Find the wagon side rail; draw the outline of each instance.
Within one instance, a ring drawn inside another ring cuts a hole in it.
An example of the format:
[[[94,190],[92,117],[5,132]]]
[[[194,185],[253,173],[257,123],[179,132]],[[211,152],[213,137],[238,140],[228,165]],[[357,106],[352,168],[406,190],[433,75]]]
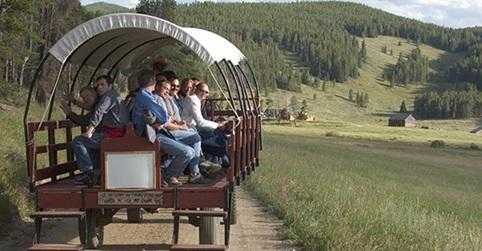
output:
[[[77,166],[74,161],[74,157],[71,145],[73,135],[73,131],[77,126],[68,120],[62,120],[58,121],[32,122],[27,123],[27,139],[26,146],[27,170],[31,192],[39,185],[59,181],[74,176],[79,172]],[[46,133],[46,144],[41,143],[42,133]],[[63,159],[59,154],[62,150],[67,152]],[[64,132],[59,134],[55,133],[60,130]],[[42,155],[47,156],[47,158],[41,158]]]

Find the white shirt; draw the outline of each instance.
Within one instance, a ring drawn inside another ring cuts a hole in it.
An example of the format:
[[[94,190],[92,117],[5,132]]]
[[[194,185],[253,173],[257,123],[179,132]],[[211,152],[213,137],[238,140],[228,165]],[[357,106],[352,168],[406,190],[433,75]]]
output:
[[[201,101],[197,95],[192,95],[185,98],[182,100],[183,105],[183,109],[181,115],[181,119],[186,122],[188,126],[194,127],[207,128],[212,129],[216,129],[219,125],[218,123],[208,120],[204,119],[201,110]]]

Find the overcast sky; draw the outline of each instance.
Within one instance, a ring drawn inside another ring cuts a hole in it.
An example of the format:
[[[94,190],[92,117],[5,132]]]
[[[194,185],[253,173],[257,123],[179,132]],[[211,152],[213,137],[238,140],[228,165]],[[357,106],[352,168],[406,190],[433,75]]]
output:
[[[352,2],[363,3],[372,7],[378,8],[398,15],[417,19],[423,21],[456,28],[476,26],[482,26],[482,0],[346,0]],[[132,9],[137,4],[138,0],[81,0],[81,4],[88,4],[102,1],[121,5]],[[264,2],[272,1],[277,2],[283,2],[288,0],[264,0]],[[194,0],[178,0],[179,3],[191,2]],[[256,2],[259,0],[242,0],[245,2]],[[213,0],[216,1],[224,1],[222,0]]]

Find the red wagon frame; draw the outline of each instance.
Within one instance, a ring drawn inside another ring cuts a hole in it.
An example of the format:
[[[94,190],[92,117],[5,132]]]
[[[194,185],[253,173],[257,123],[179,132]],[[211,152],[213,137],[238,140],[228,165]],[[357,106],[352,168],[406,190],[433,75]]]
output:
[[[189,249],[195,246],[178,245],[179,225],[179,216],[186,215],[199,218],[222,217],[225,230],[224,246],[203,245],[198,247],[217,249],[226,249],[229,245],[229,235],[230,225],[235,223],[234,188],[251,174],[259,164],[259,152],[261,148],[261,123],[258,85],[251,67],[242,53],[228,41],[218,35],[198,29],[180,27],[159,18],[131,13],[109,15],[97,18],[80,25],[63,37],[49,52],[42,61],[31,84],[24,119],[28,171],[30,191],[36,195],[36,211],[31,217],[35,219],[36,231],[33,248],[45,248],[31,250],[48,250],[49,246],[40,244],[40,233],[43,218],[54,217],[77,217],[79,221],[79,234],[82,244],[94,248],[102,244],[104,226],[118,209],[123,208],[137,209],[142,208],[172,208],[174,218],[173,249]],[[223,115],[236,117],[238,122],[229,136],[228,150],[230,159],[230,165],[225,174],[209,185],[186,185],[178,187],[165,186],[160,182],[162,153],[157,150],[161,147],[158,142],[152,144],[145,139],[134,134],[132,128],[128,128],[128,133],[124,137],[104,140],[101,145],[101,170],[103,170],[105,152],[154,151],[157,181],[156,189],[129,191],[110,191],[105,189],[102,171],[102,185],[90,187],[75,184],[72,178],[80,173],[76,165],[70,144],[78,127],[67,120],[51,120],[53,106],[60,79],[66,63],[78,65],[78,69],[68,88],[73,91],[80,72],[84,65],[97,65],[90,79],[102,68],[109,69],[109,74],[117,70],[126,58],[136,55],[136,51],[151,43],[166,40],[174,40],[188,47],[209,65],[217,67],[213,68],[224,81],[224,87],[220,86],[210,66],[208,70],[226,99],[210,99],[209,103],[228,102],[232,110],[215,110],[210,112],[211,116]],[[49,58],[58,60],[61,64],[43,119],[39,121],[29,121],[29,113],[32,97],[44,64]],[[204,35],[213,39],[219,39],[233,53],[226,55],[221,54],[195,38]],[[109,196],[125,196],[131,202],[124,204],[109,204],[103,199]],[[70,41],[74,38],[83,36],[81,32],[94,24],[102,24],[95,32],[89,31],[90,37],[84,37],[78,41]],[[146,32],[146,36],[136,40],[128,39],[128,32],[134,29],[138,32]],[[43,154],[48,154],[48,166],[40,167],[38,157]],[[37,134],[47,132],[47,144],[41,145],[37,139]],[[109,47],[113,49],[96,59],[92,56],[102,48]],[[219,208],[223,211],[185,210],[194,208]],[[59,161],[59,151],[66,151],[65,161]],[[63,130],[61,138],[57,132]]]

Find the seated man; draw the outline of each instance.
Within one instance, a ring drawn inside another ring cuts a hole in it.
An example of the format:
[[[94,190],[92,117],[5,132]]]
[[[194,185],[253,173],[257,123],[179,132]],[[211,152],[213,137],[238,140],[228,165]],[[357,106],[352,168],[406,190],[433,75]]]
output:
[[[123,136],[128,119],[126,108],[121,103],[121,99],[119,95],[113,88],[113,79],[106,75],[104,75],[97,78],[95,87],[98,97],[98,101],[88,117],[86,124],[87,128],[86,132],[81,135],[76,137],[72,142],[72,147],[76,160],[77,164],[81,170],[85,173],[86,177],[83,181],[90,186],[96,183],[99,175],[99,171],[94,172],[95,159],[92,158],[92,152],[96,152],[100,149],[100,144],[104,137],[118,137]]]
[[[202,183],[206,182],[199,172],[200,142],[200,137],[195,131],[189,131],[186,125],[174,121],[169,115],[164,105],[160,100],[161,98],[154,93],[156,84],[153,71],[147,70],[142,70],[138,76],[138,82],[140,90],[136,97],[132,113],[132,119],[137,133],[141,135],[146,135],[146,113],[151,113],[154,117],[153,126],[156,130],[156,135],[157,139],[161,144],[162,149],[173,158],[172,162],[166,168],[165,178],[171,185],[182,185],[178,178],[188,165],[191,169],[190,183]],[[159,89],[161,95],[166,95],[169,90],[169,85]]]
[[[222,157],[223,161],[222,165],[226,167],[230,165],[227,159],[226,140],[224,132],[231,131],[233,125],[232,121],[224,121],[223,123],[219,123],[205,119],[204,118],[201,111],[201,102],[207,99],[209,95],[209,89],[207,84],[201,82],[196,87],[193,95],[186,97],[183,102],[183,110],[180,118],[185,121],[187,125],[197,129],[203,140],[203,148],[210,151],[207,152],[215,155],[218,157]]]

